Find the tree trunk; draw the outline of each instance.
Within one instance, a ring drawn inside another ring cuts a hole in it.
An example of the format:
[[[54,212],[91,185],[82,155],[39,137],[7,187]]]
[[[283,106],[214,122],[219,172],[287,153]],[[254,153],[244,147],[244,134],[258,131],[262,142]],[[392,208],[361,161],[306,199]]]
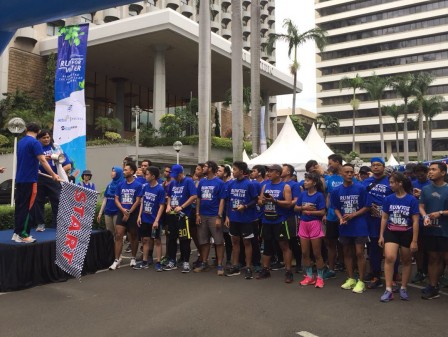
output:
[[[297,82],[297,72],[296,70],[293,76],[293,94],[292,111],[292,115],[295,115],[296,100]]]
[[[386,161],[385,154],[385,148],[384,137],[383,122],[382,117],[381,102],[382,101],[378,100],[378,109],[379,115],[380,133],[381,151],[381,155],[384,161],[385,159]]]
[[[405,103],[404,119],[403,126],[403,136],[404,156],[404,162],[406,165],[409,161],[409,153],[408,134],[408,105],[407,100],[406,98]]]
[[[199,47],[198,76],[198,131],[199,135],[198,154],[198,162],[204,162],[209,160],[209,154],[211,145],[210,122],[211,100],[211,32],[210,9],[210,0],[202,0],[199,9],[199,23],[200,27],[199,32]]]
[[[425,134],[426,148],[427,160],[430,161],[432,160],[432,141],[431,128],[430,123],[431,125],[431,120],[427,118],[426,119],[426,129]]]
[[[252,119],[252,141],[253,153],[260,154],[260,129],[261,125],[260,116],[261,112],[260,101],[260,67],[261,39],[260,34],[250,34],[251,70],[251,103],[252,111],[251,115]],[[252,0],[251,5],[251,32],[260,32],[260,0]]]
[[[398,121],[395,121],[396,138],[396,146],[397,156],[397,160],[400,164],[400,154],[399,141],[398,134],[399,130],[398,125]]]
[[[231,0],[232,10],[232,26],[231,31],[232,35],[231,40],[232,48],[231,71],[231,83],[232,105],[232,134],[233,156],[233,161],[242,160],[243,146],[243,127],[244,123],[243,116],[243,80],[242,41],[242,2],[237,0]]]
[[[419,128],[418,132],[419,138],[419,146],[420,150],[419,157],[419,161],[422,161],[426,159],[425,148],[423,132],[424,129],[423,124],[423,110],[422,106],[420,106],[419,111]]]
[[[357,108],[353,107],[353,119],[352,136],[352,151],[355,152],[355,135],[356,131],[355,124],[356,113],[356,109]]]

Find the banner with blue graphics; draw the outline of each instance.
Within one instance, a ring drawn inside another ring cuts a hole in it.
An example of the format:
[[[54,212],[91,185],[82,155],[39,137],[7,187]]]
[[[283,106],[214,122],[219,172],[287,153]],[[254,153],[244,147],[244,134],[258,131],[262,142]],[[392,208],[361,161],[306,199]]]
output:
[[[63,150],[71,160],[73,169],[72,174],[79,182],[81,172],[86,168],[86,125],[85,86],[85,77],[86,57],[88,33],[88,24],[67,26],[60,28],[58,42],[58,57],[56,69],[55,84],[55,98],[56,104],[53,136],[54,142],[60,145]]]

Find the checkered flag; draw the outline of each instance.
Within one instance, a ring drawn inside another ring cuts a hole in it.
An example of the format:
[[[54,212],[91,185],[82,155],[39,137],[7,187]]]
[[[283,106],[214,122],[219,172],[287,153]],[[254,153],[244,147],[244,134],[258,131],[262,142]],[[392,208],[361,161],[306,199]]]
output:
[[[88,249],[97,200],[98,192],[70,183],[63,182],[62,187],[57,218],[56,251],[56,264],[63,270],[76,278],[80,279],[86,254]]]

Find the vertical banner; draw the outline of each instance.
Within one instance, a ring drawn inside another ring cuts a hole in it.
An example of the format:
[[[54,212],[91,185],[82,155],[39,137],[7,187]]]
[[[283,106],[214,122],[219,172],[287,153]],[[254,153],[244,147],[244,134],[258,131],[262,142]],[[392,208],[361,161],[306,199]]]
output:
[[[261,121],[260,126],[260,151],[259,155],[265,151],[267,150],[267,143],[265,131],[265,107],[263,106],[262,105],[260,115]]]
[[[59,208],[57,216],[56,251],[56,265],[69,274],[79,279],[81,276],[85,258],[88,248],[92,229],[92,225],[96,207],[98,192],[80,186],[69,183],[63,183],[60,198]]]
[[[86,125],[85,88],[85,75],[86,57],[88,33],[88,24],[82,24],[63,27],[59,29],[58,48],[58,57],[56,69],[55,84],[55,100],[56,104],[53,136],[55,143],[59,144],[63,150],[72,161],[72,166],[75,171],[74,176],[80,179],[79,172],[82,172],[86,167]]]

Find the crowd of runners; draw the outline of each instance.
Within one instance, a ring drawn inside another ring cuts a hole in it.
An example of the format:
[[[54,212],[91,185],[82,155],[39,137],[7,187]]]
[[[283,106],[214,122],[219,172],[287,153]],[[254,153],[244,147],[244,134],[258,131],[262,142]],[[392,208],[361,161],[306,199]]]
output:
[[[294,167],[288,164],[248,167],[247,163],[238,160],[231,165],[219,165],[213,161],[198,164],[192,176],[187,174],[181,165],[165,166],[162,172],[145,159],[138,168],[129,158],[111,170],[112,180],[105,190],[103,204],[97,217],[100,222],[104,214],[107,229],[113,232],[115,240],[115,260],[109,269],[114,270],[120,267],[125,235],[129,241],[131,257],[130,266],[135,269],[147,269],[153,264],[156,272],[179,270],[183,273],[208,271],[212,262],[216,267],[217,275],[234,276],[244,273],[244,279],[269,279],[272,270],[285,269],[285,283],[293,283],[295,273],[301,285],[323,288],[326,281],[336,277],[336,271],[345,271],[347,277],[340,288],[360,294],[367,290],[386,286],[379,300],[386,302],[393,300],[395,291],[401,300],[408,300],[407,283],[419,283],[427,279],[427,285],[422,291],[422,299],[439,298],[439,282],[444,281],[443,276],[448,259],[448,186],[445,181],[448,167],[443,163],[408,165],[403,173],[386,168],[383,158],[372,158],[369,166],[363,166],[359,171],[351,164],[344,164],[341,155],[333,154],[328,157],[328,168],[325,172],[315,160],[308,161],[303,181],[298,181]],[[198,251],[198,259],[190,264],[192,239]],[[411,276],[413,260],[417,265],[417,272]],[[142,260],[136,261],[141,242]],[[213,260],[209,258],[211,248],[215,251]],[[167,238],[162,248],[163,234]]]

